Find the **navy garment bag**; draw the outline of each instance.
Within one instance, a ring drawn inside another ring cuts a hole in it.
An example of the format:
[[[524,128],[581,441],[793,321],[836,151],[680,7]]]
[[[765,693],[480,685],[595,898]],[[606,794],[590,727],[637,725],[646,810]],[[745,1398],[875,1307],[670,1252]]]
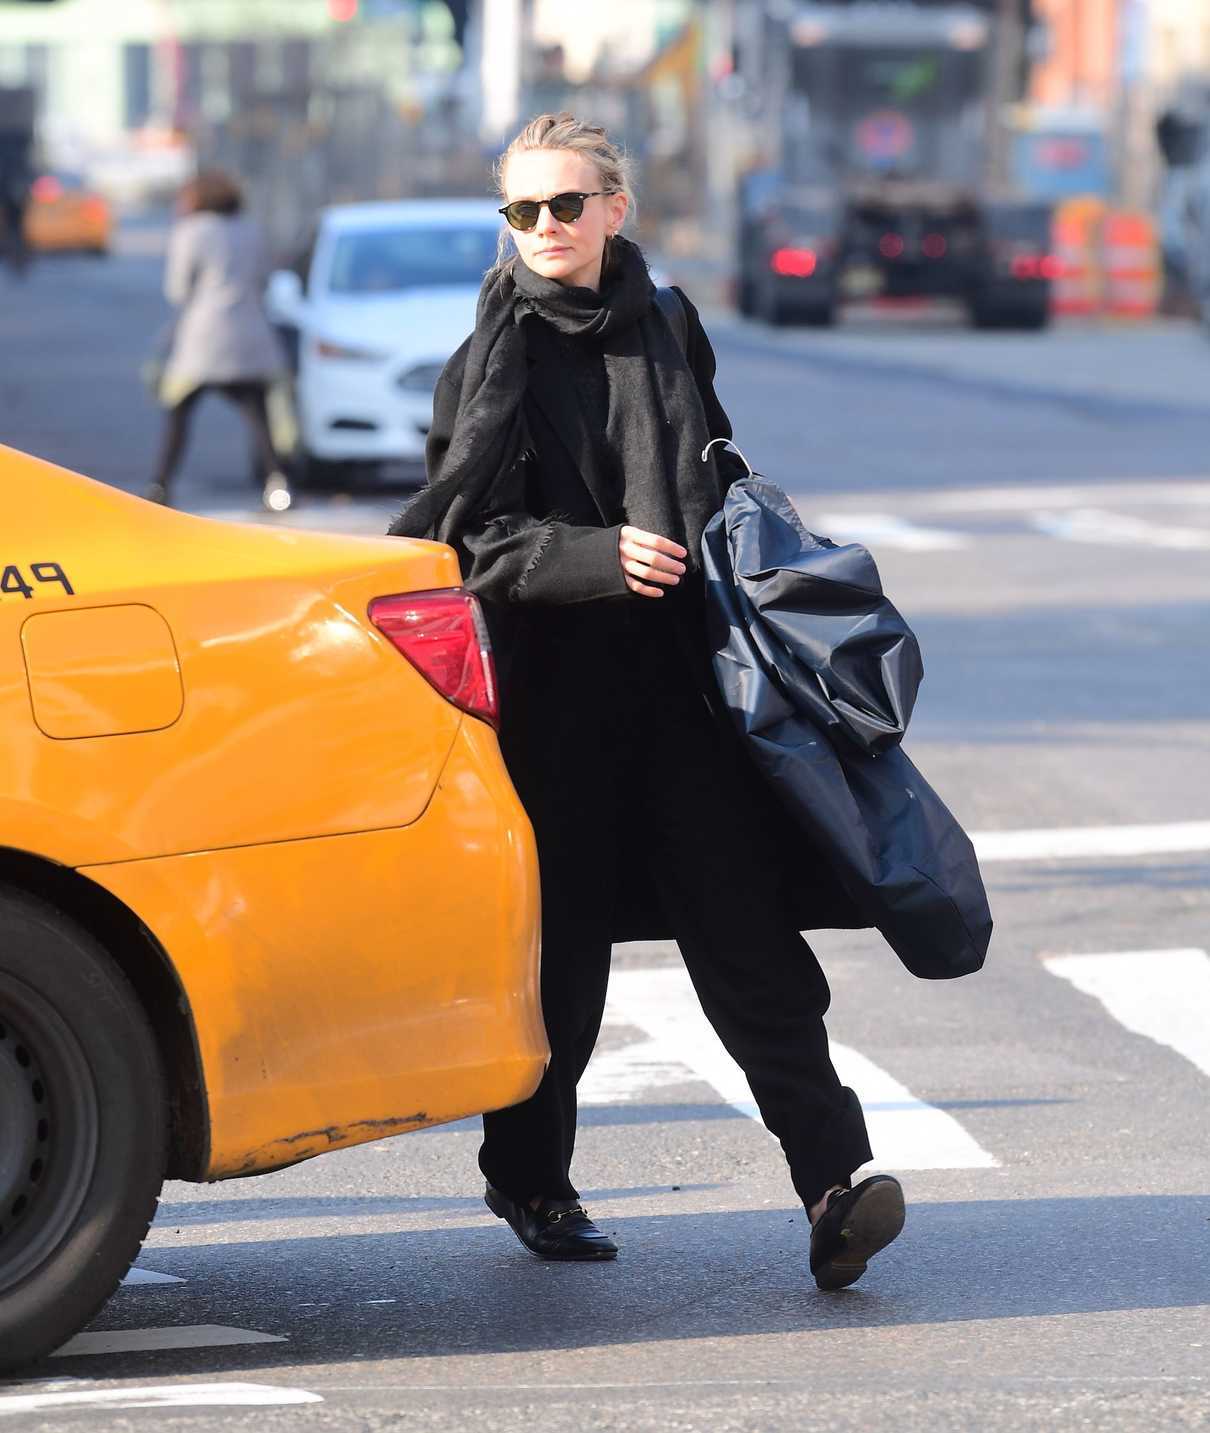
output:
[[[868,921],[881,932],[908,970],[922,979],[951,978],[979,970],[987,952],[993,923],[974,848],[963,830],[899,745],[924,671],[917,641],[901,615],[885,596],[871,553],[858,544],[838,545],[808,532],[783,490],[756,474],[731,484],[723,508],[704,530],[703,552],[713,664],[720,692],[755,764]]]

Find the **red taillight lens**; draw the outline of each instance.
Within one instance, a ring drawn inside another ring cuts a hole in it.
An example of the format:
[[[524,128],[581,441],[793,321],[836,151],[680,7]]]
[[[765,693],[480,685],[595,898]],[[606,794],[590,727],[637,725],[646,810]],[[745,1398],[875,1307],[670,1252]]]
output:
[[[495,670],[486,626],[477,598],[459,589],[438,590],[376,598],[369,606],[370,620],[442,696],[458,707],[496,727],[500,718]]]
[[[1037,255],[1019,254],[1012,259],[1011,271],[1014,277],[1020,279],[1035,279],[1041,275],[1041,261]]]
[[[53,203],[62,197],[64,191],[61,182],[52,176],[40,176],[31,187],[31,194],[35,201],[41,203]]]
[[[1041,276],[1046,279],[1053,280],[1063,277],[1064,271],[1063,261],[1055,255],[1046,255],[1041,259],[1040,268]]]
[[[885,259],[896,259],[902,256],[905,250],[905,241],[898,233],[887,233],[882,236],[879,242],[879,252]]]
[[[814,273],[817,266],[817,254],[809,248],[799,248],[783,247],[774,251],[770,259],[770,265],[773,271],[779,275],[791,277],[809,277]]]

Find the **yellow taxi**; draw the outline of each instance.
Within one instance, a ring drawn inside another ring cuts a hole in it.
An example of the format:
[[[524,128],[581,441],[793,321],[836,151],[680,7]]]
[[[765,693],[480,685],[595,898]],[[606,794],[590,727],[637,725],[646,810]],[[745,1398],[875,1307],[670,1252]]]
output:
[[[539,1004],[537,864],[531,829],[498,752],[492,656],[475,598],[462,591],[454,552],[436,543],[319,534],[218,522],[175,512],[0,446],[0,1085],[0,1369],[46,1354],[87,1322],[124,1276],[144,1237],[164,1176],[204,1182],[274,1170],[324,1152],[510,1105],[533,1093],[548,1055]]]
[[[103,196],[88,189],[80,176],[64,172],[42,174],[33,183],[26,212],[25,233],[27,245],[36,252],[79,251],[102,255],[108,253],[111,245],[112,221],[110,206]]]

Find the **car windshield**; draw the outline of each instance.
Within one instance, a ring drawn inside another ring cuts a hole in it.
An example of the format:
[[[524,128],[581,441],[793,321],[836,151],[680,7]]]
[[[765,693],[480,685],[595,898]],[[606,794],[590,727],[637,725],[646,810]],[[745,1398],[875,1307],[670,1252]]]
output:
[[[483,225],[450,225],[446,226],[364,230],[338,236],[329,271],[328,289],[335,294],[365,294],[398,291],[419,287],[478,285],[496,258],[498,230]]]

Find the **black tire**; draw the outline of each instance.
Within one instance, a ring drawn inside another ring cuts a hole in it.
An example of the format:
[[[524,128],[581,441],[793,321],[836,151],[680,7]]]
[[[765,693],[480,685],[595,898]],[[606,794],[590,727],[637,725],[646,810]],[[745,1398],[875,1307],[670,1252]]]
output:
[[[1025,331],[1041,331],[1047,328],[1050,322],[1050,311],[1047,305],[1024,305],[1010,313],[1007,322],[1010,327]]]
[[[300,449],[291,466],[291,476],[294,486],[300,490],[329,490],[342,488],[348,482],[348,465],[344,463],[319,459]]]
[[[791,310],[780,299],[772,282],[766,282],[756,293],[756,315],[771,327],[783,327],[790,323],[792,316]]]
[[[49,904],[0,885],[0,1220],[0,1372],[15,1369],[45,1356],[85,1326],[116,1289],[139,1250],[156,1207],[166,1164],[167,1112],[164,1080],[148,1020],[126,979],[95,940]]]
[[[815,304],[803,310],[802,315],[803,320],[808,326],[823,328],[834,326],[836,321],[836,308],[835,301]]]

